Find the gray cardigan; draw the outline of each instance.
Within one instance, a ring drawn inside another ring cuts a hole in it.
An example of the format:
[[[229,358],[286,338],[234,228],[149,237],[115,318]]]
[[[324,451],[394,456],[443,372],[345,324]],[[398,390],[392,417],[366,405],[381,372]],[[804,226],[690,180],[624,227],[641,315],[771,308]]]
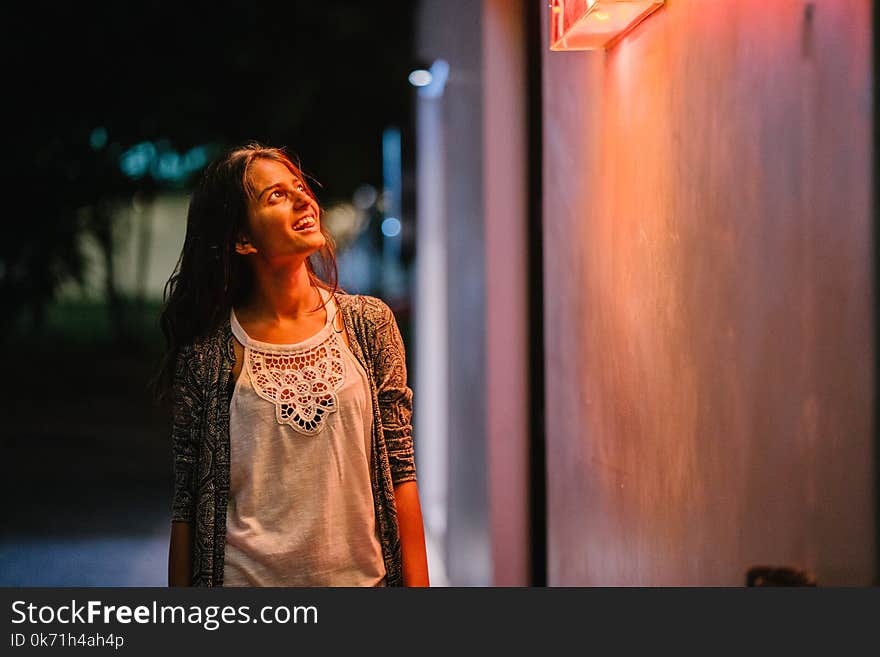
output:
[[[172,505],[172,521],[193,523],[192,586],[222,586],[230,473],[229,409],[234,383],[232,373],[235,362],[234,340],[228,320],[210,334],[181,349],[176,362],[173,389],[172,447],[174,464],[174,491]],[[386,568],[387,586],[402,586],[401,551],[394,499],[394,485],[416,479],[411,425],[412,391],[407,385],[404,345],[393,313],[383,301],[375,297],[337,292],[336,297],[353,352],[370,379],[373,416],[372,430],[371,475],[377,528]]]

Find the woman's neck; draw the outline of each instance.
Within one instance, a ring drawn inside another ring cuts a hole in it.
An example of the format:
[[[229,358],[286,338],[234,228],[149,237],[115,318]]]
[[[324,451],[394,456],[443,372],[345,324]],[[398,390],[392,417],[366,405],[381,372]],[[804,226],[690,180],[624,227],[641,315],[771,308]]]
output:
[[[259,266],[254,266],[254,290],[244,309],[248,315],[267,321],[296,320],[311,316],[315,311],[315,307],[321,300],[320,294],[312,284],[304,260],[295,266],[267,268]]]

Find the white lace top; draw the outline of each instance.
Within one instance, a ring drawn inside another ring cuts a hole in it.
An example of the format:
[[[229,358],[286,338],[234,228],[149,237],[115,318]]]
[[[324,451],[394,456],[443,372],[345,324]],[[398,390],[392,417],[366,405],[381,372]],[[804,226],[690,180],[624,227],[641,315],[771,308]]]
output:
[[[373,586],[381,584],[386,573],[376,529],[369,464],[372,415],[369,383],[365,372],[334,327],[337,308],[332,300],[328,304],[327,321],[318,333],[297,344],[281,345],[255,341],[246,334],[232,311],[231,326],[236,339],[244,346],[244,366],[235,387],[230,406],[230,496],[227,515],[224,586]]]

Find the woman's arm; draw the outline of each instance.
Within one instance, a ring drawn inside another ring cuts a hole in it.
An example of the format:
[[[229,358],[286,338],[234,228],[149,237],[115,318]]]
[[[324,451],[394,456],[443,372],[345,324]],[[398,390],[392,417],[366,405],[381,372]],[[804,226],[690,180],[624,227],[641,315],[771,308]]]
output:
[[[171,587],[190,586],[192,577],[192,569],[191,524],[187,522],[172,522],[168,564],[168,585]]]
[[[399,528],[402,556],[402,566],[404,586],[411,587],[430,587],[429,581],[425,540],[416,480],[410,480],[394,486],[395,503]]]
[[[412,412],[412,392],[407,383],[405,348],[393,313],[387,305],[380,300],[380,319],[376,322],[374,367],[383,432],[392,477],[401,548],[403,585],[408,586],[429,586],[424,530],[417,488],[411,420]]]

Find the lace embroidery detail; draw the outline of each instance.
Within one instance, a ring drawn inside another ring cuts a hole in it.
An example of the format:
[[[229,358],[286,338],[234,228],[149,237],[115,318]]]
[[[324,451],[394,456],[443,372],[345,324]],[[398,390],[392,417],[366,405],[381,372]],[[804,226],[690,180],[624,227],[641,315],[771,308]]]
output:
[[[346,375],[343,353],[334,333],[328,339],[319,344],[304,350],[266,351],[247,345],[245,350],[247,367],[253,388],[260,397],[274,404],[278,423],[289,425],[300,433],[311,435],[318,433],[327,417],[338,409],[337,391],[343,386]]]

